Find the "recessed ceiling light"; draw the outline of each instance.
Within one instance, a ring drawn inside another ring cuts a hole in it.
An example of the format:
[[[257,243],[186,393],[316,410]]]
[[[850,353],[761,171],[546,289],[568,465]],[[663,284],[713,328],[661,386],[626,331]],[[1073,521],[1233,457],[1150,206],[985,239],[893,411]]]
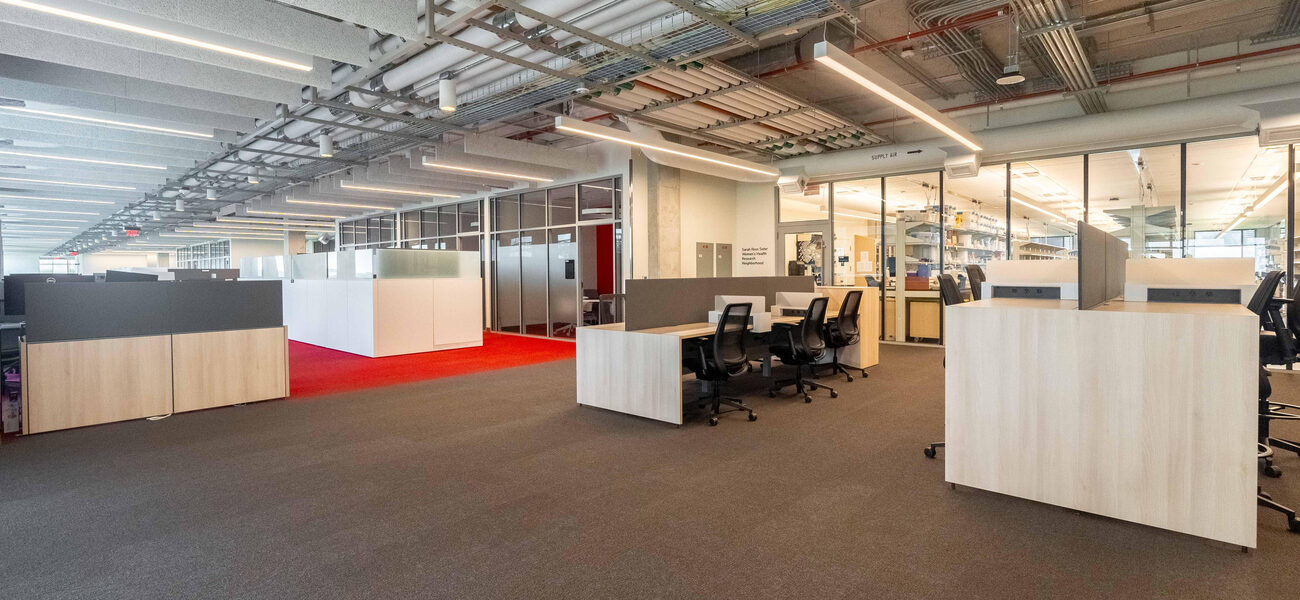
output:
[[[10,177],[0,177],[0,181],[10,181],[51,185],[57,185],[77,187],[83,187],[99,189],[104,189],[133,191],[137,188],[126,186],[120,186],[100,184],[90,184],[60,181]]]
[[[83,13],[24,0],[0,0],[0,4],[23,8],[65,18],[180,44],[301,71],[311,71],[313,66],[298,63],[205,41]]]

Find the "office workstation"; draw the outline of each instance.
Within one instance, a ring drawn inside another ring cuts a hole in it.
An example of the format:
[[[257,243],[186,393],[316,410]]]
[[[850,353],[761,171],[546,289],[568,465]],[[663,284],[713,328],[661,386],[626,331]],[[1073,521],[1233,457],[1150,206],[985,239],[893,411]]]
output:
[[[1300,2],[1184,0],[365,0],[0,0],[0,565],[0,587],[16,598],[771,598],[1006,599],[1289,598],[1300,583],[1300,276]]]

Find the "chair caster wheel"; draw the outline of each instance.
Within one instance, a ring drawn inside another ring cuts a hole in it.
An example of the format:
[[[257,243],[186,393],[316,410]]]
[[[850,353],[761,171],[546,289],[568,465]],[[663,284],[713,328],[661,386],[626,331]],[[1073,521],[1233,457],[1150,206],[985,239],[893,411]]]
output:
[[[770,399],[771,398],[775,398],[777,394],[775,390],[769,390],[768,394]]]
[[[755,413],[751,412],[748,416],[748,420],[751,422],[756,421],[758,417]]]
[[[832,398],[836,398],[838,397],[838,393],[835,391],[831,391],[830,393],[830,397]]]
[[[1291,522],[1288,526],[1289,530],[1294,533],[1300,533],[1300,522]]]
[[[851,382],[853,381],[853,377],[851,375],[847,375],[846,373],[846,378],[847,382]]]
[[[709,424],[710,426],[714,426],[718,425],[719,421],[717,417],[710,417],[709,420]]]
[[[862,370],[861,375],[863,379],[868,378],[868,373],[864,370]]]
[[[936,450],[932,448],[925,448],[923,450],[925,457],[932,459],[936,457]]]
[[[805,403],[810,403],[812,402],[812,398],[810,395],[806,394],[805,393],[804,398]]]
[[[1277,478],[1282,476],[1282,472],[1281,469],[1273,465],[1267,465],[1263,470],[1263,474],[1271,478]]]

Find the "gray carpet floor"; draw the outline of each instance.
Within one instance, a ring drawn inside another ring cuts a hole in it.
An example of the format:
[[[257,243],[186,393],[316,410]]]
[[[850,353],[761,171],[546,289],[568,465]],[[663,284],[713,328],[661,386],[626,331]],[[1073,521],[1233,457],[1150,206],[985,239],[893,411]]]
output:
[[[754,393],[758,422],[731,413],[714,429],[697,420],[680,428],[576,405],[572,360],[306,400],[277,401],[22,438],[0,448],[0,587],[7,598],[313,598],[1294,598],[1300,595],[1300,535],[1288,533],[1278,515],[1260,510],[1259,549],[1246,555],[1231,546],[943,483],[943,462],[922,457],[922,444],[942,438],[942,375],[939,350],[886,345],[870,379],[840,382],[837,400],[820,391],[812,404]],[[1281,501],[1300,506],[1300,457],[1279,456],[1284,478],[1262,482]],[[1300,400],[1300,375],[1273,377],[1278,399]]]

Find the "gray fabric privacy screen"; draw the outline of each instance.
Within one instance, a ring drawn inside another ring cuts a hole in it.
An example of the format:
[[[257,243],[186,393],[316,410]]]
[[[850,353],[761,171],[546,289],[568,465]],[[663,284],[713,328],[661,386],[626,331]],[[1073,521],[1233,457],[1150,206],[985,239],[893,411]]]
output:
[[[156,281],[76,284],[30,283],[26,285],[27,306],[26,325],[26,340],[31,343],[275,327],[283,326],[282,283],[277,281]]]
[[[786,277],[743,277],[644,279],[627,280],[625,288],[625,328],[629,331],[707,321],[709,311],[713,309],[715,295],[736,295],[765,296],[769,307],[774,303],[776,292],[815,292],[815,284],[812,276],[790,276]]]

